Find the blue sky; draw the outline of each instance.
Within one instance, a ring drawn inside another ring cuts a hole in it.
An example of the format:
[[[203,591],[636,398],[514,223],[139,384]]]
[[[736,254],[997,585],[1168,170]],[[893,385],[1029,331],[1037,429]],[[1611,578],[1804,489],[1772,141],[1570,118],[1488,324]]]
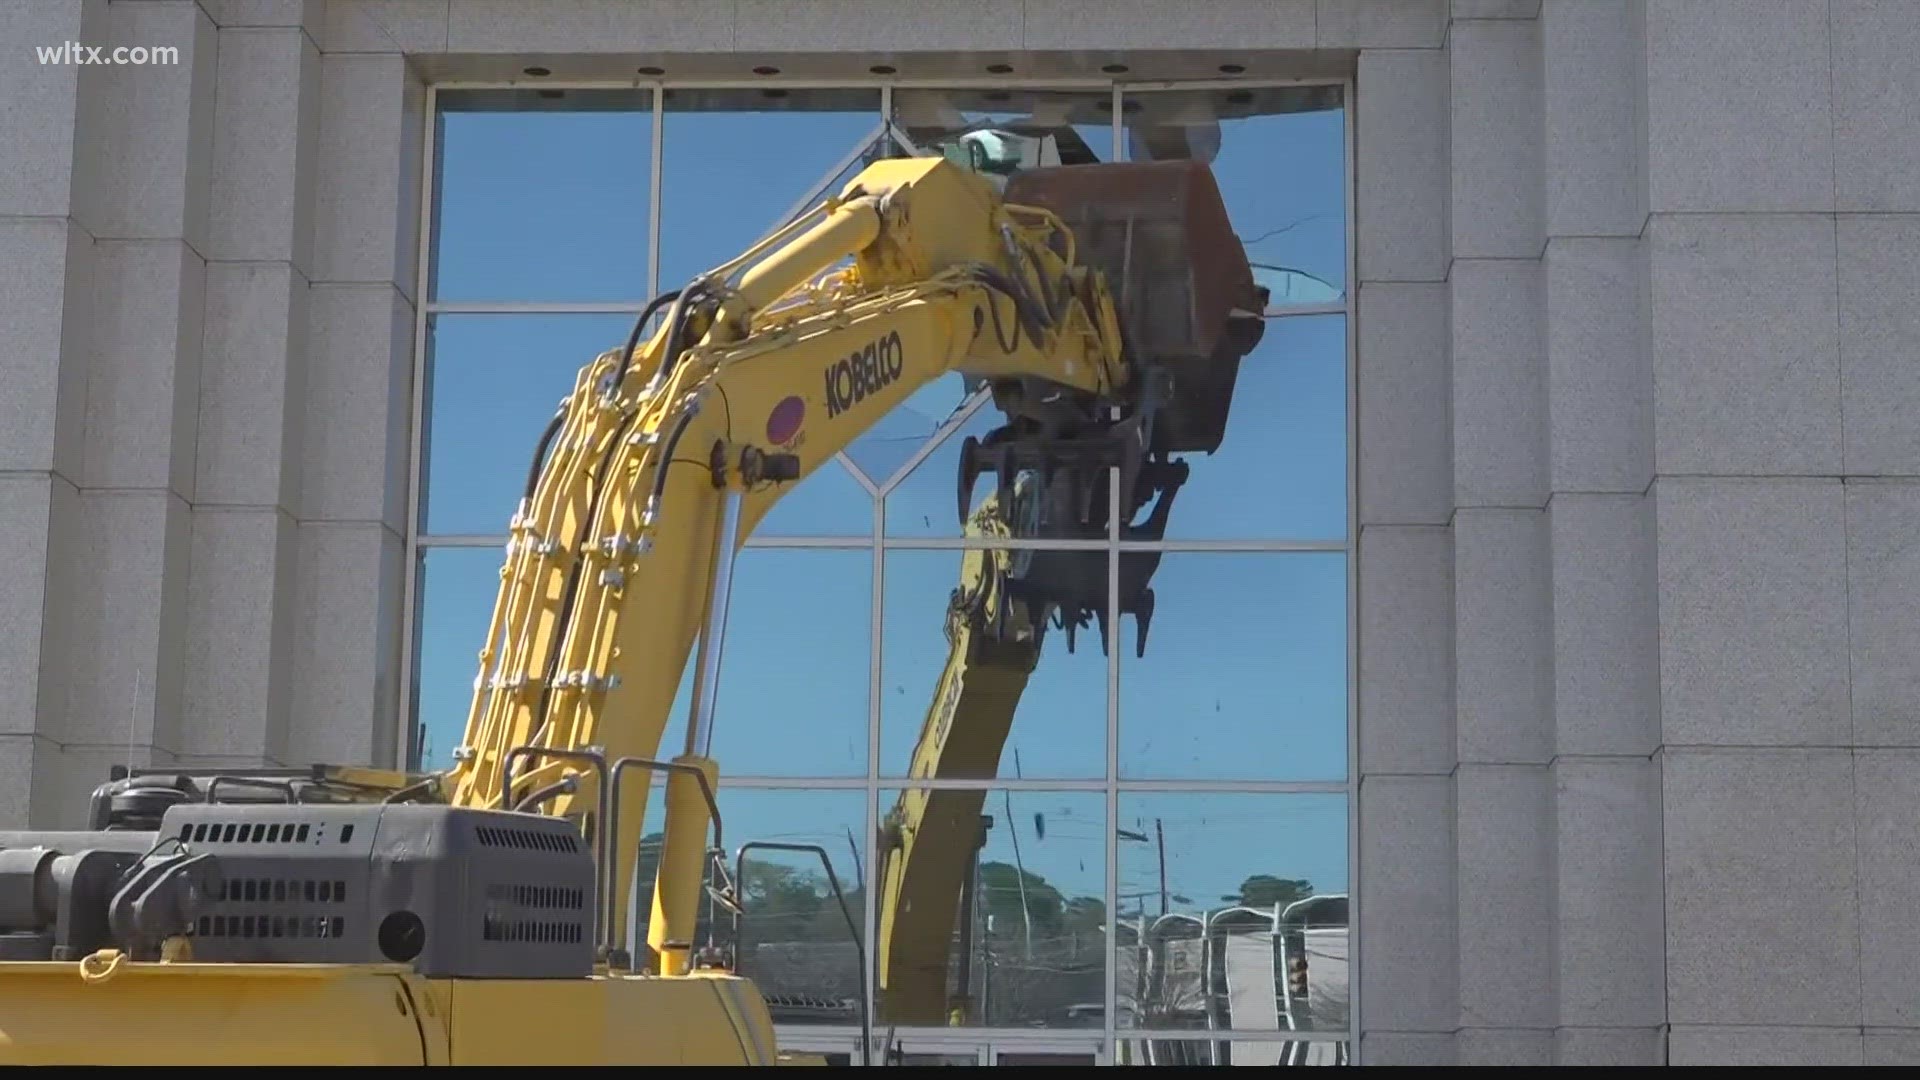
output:
[[[1158,607],[1145,658],[1134,659],[1132,619],[1121,630],[1119,762],[1123,779],[1341,781],[1346,775],[1346,564],[1342,553],[1169,553],[1155,578]],[[641,301],[647,296],[651,117],[646,111],[449,114],[442,143],[436,295],[459,301]],[[715,747],[723,772],[857,778],[867,772],[868,640],[873,583],[871,550],[750,550],[740,560]],[[1224,447],[1192,460],[1192,477],[1177,499],[1170,540],[1341,540],[1346,524],[1346,317],[1338,314],[1271,320],[1263,344],[1243,362]],[[437,316],[428,449],[427,534],[498,535],[512,510],[537,434],[585,361],[624,339],[631,317],[616,313]],[[877,95],[867,112],[668,112],[663,132],[661,289],[738,253],[770,228],[878,126]],[[1302,270],[1345,289],[1344,117],[1331,111],[1224,121],[1213,170],[1253,261]],[[1171,891],[1211,903],[1252,872],[1308,877],[1324,890],[1345,888],[1345,796],[1122,793],[1118,827],[1166,826]],[[961,559],[957,551],[889,550],[884,559],[880,776],[901,775],[945,656],[941,620]],[[475,654],[494,600],[501,547],[432,550],[425,564],[419,714],[430,730],[431,764],[442,764],[467,715]],[[1056,633],[1015,718],[1001,773],[1029,778],[1098,779],[1106,774],[1106,663],[1091,632],[1070,656]],[[1028,791],[1011,795],[1023,863],[1072,894],[1103,892],[1102,794]],[[843,830],[866,828],[859,791],[729,791],[729,842],[792,833],[835,836],[836,870],[851,876]],[[889,537],[956,537],[953,488],[959,440],[998,421],[990,406],[892,488],[883,507]],[[802,483],[769,516],[759,535],[871,536],[873,496],[837,466]],[[848,450],[875,485],[889,482],[961,400],[957,377],[927,387]],[[1158,865],[1150,846],[1122,842],[1122,893],[1157,887]],[[1112,152],[1108,127],[1078,125],[1102,157]],[[1012,861],[1012,836],[1002,823],[987,854]],[[1167,97],[1142,113],[1168,116],[1187,103]],[[993,794],[988,811],[1004,818],[1003,795]],[[677,716],[662,751],[678,749]]]

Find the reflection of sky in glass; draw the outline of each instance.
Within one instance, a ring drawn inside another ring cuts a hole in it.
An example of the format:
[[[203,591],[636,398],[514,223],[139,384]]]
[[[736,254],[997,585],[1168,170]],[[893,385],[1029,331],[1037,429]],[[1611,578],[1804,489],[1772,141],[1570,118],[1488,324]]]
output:
[[[647,250],[652,112],[554,112],[444,112],[439,162],[437,296],[441,300],[645,301],[648,283]]]
[[[913,467],[886,495],[886,534],[890,537],[923,538],[951,538],[961,536],[962,528],[956,496],[960,448],[969,436],[980,439],[1004,422],[1004,416],[988,402],[977,408]],[[976,481],[970,506],[978,506],[996,483],[991,475],[984,475]],[[963,387],[957,376],[935,386],[944,389],[943,405],[950,400],[958,403]]]
[[[872,109],[862,112],[678,112],[669,105],[663,116],[660,282],[662,291],[679,287],[694,276],[741,254],[777,225],[802,197],[879,127],[877,92]]]
[[[1145,659],[1133,658],[1134,620],[1123,620],[1120,756],[1123,777],[1341,780],[1346,775],[1346,572],[1343,554],[1169,554],[1153,582],[1160,603]],[[645,288],[650,118],[644,113],[447,115],[437,263],[442,300],[640,300]],[[872,553],[755,550],[742,558],[715,747],[723,775],[864,775]],[[1260,348],[1243,360],[1224,446],[1213,456],[1191,456],[1192,476],[1175,501],[1170,540],[1341,540],[1346,533],[1346,316],[1338,314],[1271,320]],[[538,432],[584,362],[625,339],[630,315],[441,315],[434,321],[426,532],[499,534],[513,509]],[[877,129],[877,95],[871,112],[665,113],[659,287],[670,288],[750,246]],[[1255,262],[1306,272],[1345,290],[1344,119],[1335,112],[1226,120],[1213,167],[1230,213]],[[1201,813],[1222,795],[1123,795],[1121,827],[1134,830],[1154,799],[1186,892],[1227,892],[1252,872],[1312,878],[1318,887],[1345,875],[1345,815],[1304,814],[1300,796],[1251,796],[1209,816]],[[430,551],[421,583],[418,719],[430,729],[428,765],[443,764],[466,719],[477,649],[492,609],[501,553],[498,546]],[[880,774],[900,775],[946,658],[941,625],[960,559],[955,552],[892,552],[884,559]],[[1000,773],[1035,778],[1105,775],[1106,661],[1091,630],[1070,657],[1056,629],[1014,719]],[[1032,870],[1101,892],[1101,799],[1024,791],[988,796]],[[958,441],[998,422],[990,404],[893,488],[884,508],[889,536],[954,537]],[[834,465],[787,494],[762,524],[761,536],[870,536],[874,504],[857,480]],[[964,397],[957,375],[927,386],[848,449],[847,457],[879,486],[898,474]],[[793,798],[733,791],[727,842],[794,832]],[[1143,878],[1141,844],[1122,842],[1123,886]],[[1101,157],[1111,156],[1110,128],[1075,124]],[[832,817],[862,835],[865,818],[836,804]],[[675,715],[661,753],[678,752],[683,721]]]
[[[963,559],[958,551],[892,551],[886,555],[883,634],[881,765],[882,776],[904,777],[950,652],[943,631],[949,595],[957,580]],[[1045,661],[1033,672],[1020,699],[1000,761],[1000,776],[1098,778],[1105,776],[1106,697],[1107,665],[1094,634],[1084,632],[1069,655],[1062,632],[1049,631],[1043,651]]]
[[[1183,142],[1202,152],[1218,145],[1210,164],[1229,215],[1252,264],[1304,272],[1344,292],[1346,284],[1345,157],[1345,120],[1341,110],[1236,117],[1219,121],[1217,137],[1209,125],[1195,124]],[[1129,107],[1137,99],[1151,99],[1140,112],[1159,121],[1143,121],[1142,126],[1165,133],[1202,108],[1202,95],[1180,92],[1129,97]],[[1150,160],[1139,131],[1132,131],[1127,142],[1130,160]]]
[[[874,525],[871,494],[836,460],[824,465],[788,491],[763,517],[756,531],[756,536],[870,537]]]
[[[1145,657],[1134,657],[1134,620],[1123,621],[1126,646],[1121,658],[1120,731],[1121,776],[1129,778],[1340,780],[1347,774],[1346,557],[1341,553],[1256,554],[1177,552],[1166,554],[1153,581],[1157,602]]]
[[[1115,889],[1122,915],[1143,911],[1158,915],[1162,836],[1170,910],[1191,912],[1226,906],[1247,878],[1262,874],[1289,880],[1307,880],[1314,894],[1344,893],[1348,887],[1346,796],[1341,794],[1205,793],[1123,792],[1119,798],[1119,880]]]
[[[538,439],[565,397],[574,391],[580,368],[596,354],[621,345],[633,320],[617,314],[443,314],[432,317],[430,345],[432,351],[424,466],[431,481],[424,495],[424,531],[433,534],[499,534],[505,531],[521,495]]]
[[[1269,319],[1260,344],[1241,361],[1224,439],[1213,455],[1187,455],[1191,475],[1177,495],[1167,533],[1168,540],[1253,538],[1338,541],[1347,534],[1346,315],[1335,314]]]
[[[497,597],[498,571],[504,555],[501,547],[428,549],[422,558],[418,589],[416,677],[419,689],[414,717],[415,729],[424,728],[420,757],[424,768],[447,768],[467,722],[478,658]]]

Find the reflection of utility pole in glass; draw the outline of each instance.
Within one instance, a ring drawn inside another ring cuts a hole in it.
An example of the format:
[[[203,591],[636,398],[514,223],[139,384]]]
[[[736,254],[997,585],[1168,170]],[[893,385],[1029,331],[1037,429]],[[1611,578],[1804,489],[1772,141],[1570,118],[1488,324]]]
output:
[[[1166,872],[1166,862],[1162,819],[1155,818],[1155,839],[1157,846],[1159,892],[1160,896],[1160,914],[1164,917],[1168,912],[1170,903]],[[1143,833],[1122,829],[1116,829],[1116,834],[1119,838],[1143,843],[1148,842],[1148,837]]]
[[[1016,881],[1018,890],[1024,935],[1025,956],[1030,963],[1033,955],[1031,919],[1024,879],[1025,875],[1018,842],[1018,827],[1015,821],[1011,804],[1011,789],[1003,789],[1003,793],[1009,827],[1009,834],[1012,839]]]
[[[1159,871],[1160,903],[1162,916],[1167,913],[1169,903],[1167,882],[1164,837],[1164,833],[1161,818],[1155,817],[1155,828],[1158,851]]]
[[[960,934],[957,990],[949,1012],[949,1023],[955,1027],[968,1023],[972,1002],[972,964],[976,932],[976,898],[980,885],[980,855],[993,822],[991,815],[980,815],[979,831],[969,857],[970,864],[962,885],[959,921]]]
[[[1118,839],[1144,843],[1148,842],[1148,837],[1143,833],[1120,828],[1116,828],[1115,832]],[[1134,896],[1138,898],[1136,894],[1122,894],[1116,893],[1116,903],[1123,896]],[[1144,914],[1144,901],[1140,904],[1142,916]]]

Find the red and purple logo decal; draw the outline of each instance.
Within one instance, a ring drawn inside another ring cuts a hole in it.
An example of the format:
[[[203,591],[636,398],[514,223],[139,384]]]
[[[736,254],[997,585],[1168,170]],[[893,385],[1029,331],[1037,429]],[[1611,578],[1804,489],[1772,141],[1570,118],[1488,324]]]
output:
[[[777,404],[769,416],[765,429],[768,442],[776,446],[786,446],[798,433],[804,420],[806,410],[804,400],[798,396],[788,396]]]

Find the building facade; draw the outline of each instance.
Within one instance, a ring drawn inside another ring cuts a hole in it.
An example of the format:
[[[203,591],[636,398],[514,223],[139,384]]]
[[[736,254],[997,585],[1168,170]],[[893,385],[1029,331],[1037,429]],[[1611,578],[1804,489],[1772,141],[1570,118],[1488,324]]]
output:
[[[961,442],[996,416],[958,377],[930,384],[787,496],[740,556],[715,744],[728,837],[820,844],[848,903],[847,920],[808,859],[751,855],[745,965],[773,993],[786,1041],[853,1059],[878,925],[876,836],[904,791],[938,788],[983,816],[984,837],[942,977],[954,1014],[943,1023],[874,985],[865,1002],[908,1059],[960,1063],[1893,1063],[1920,1060],[1920,1010],[1897,978],[1920,954],[1909,908],[1920,882],[1914,609],[1920,560],[1901,530],[1920,521],[1920,329],[1909,299],[1920,279],[1920,9],[1868,0],[986,0],[968,4],[806,0],[25,0],[0,7],[0,534],[17,565],[0,592],[0,822],[70,828],[112,765],[214,768],[323,761],[438,768],[460,738],[512,507],[542,426],[584,362],[621,341],[647,299],[740,252],[878,158],[927,153],[974,125],[1041,132],[1060,161],[1206,159],[1271,300],[1218,453],[1196,456],[1163,541],[1083,545],[1114,576],[1129,557],[1157,556],[1155,616],[1140,653],[1134,616],[1051,636],[994,771],[921,785],[908,765],[947,651],[941,624],[967,548],[953,505]],[[148,63],[75,63],[64,42],[147,50]]]

